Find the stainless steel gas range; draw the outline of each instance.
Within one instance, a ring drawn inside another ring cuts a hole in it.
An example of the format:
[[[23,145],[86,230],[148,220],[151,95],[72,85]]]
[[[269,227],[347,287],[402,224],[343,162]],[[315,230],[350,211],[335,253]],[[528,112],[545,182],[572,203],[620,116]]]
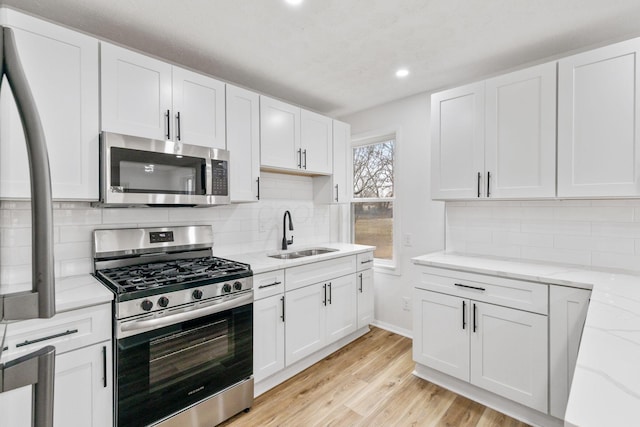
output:
[[[118,426],[213,426],[243,410],[249,409],[253,401],[253,316],[252,272],[249,265],[212,256],[213,233],[210,226],[188,226],[139,229],[94,230],[94,264],[96,277],[115,294],[114,311],[115,419]]]

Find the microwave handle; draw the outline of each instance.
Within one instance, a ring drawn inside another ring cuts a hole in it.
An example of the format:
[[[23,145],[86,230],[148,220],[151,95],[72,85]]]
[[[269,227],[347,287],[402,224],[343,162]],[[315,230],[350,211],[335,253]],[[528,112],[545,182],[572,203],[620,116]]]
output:
[[[206,184],[205,182],[206,195],[211,195],[213,192],[213,179],[212,162],[212,158],[211,160],[212,155],[210,154],[208,158],[206,160],[206,169],[205,174]]]

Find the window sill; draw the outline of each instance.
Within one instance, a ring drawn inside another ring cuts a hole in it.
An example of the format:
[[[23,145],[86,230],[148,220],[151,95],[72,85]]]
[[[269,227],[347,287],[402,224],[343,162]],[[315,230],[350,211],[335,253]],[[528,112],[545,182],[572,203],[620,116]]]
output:
[[[373,265],[374,272],[379,273],[396,276],[400,276],[400,274],[398,270],[396,265],[391,264],[387,264],[377,263],[374,259],[374,267]]]

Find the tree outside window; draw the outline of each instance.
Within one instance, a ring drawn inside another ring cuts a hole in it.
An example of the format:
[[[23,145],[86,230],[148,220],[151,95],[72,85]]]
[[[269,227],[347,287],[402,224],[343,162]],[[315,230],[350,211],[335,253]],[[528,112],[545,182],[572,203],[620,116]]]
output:
[[[388,137],[375,142],[354,146],[353,151],[353,226],[354,242],[358,244],[373,245],[377,247],[374,253],[374,258],[393,261],[393,212],[394,190],[394,157],[395,137]]]

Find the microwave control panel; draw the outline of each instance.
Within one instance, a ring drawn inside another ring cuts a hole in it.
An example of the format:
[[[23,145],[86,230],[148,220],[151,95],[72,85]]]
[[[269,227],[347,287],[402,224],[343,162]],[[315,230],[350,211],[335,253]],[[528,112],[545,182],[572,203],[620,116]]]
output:
[[[211,194],[217,196],[228,196],[228,162],[223,160],[212,160],[212,189]]]

